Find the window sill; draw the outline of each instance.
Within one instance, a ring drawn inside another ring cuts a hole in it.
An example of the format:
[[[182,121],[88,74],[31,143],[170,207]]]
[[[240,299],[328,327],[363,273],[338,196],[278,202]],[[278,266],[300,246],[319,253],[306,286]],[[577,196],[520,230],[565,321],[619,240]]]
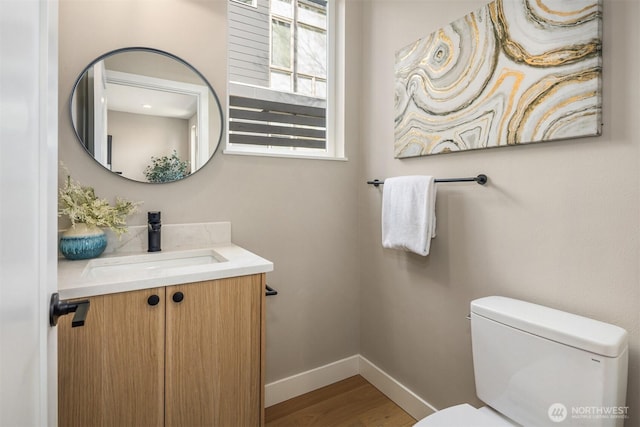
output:
[[[269,157],[288,158],[292,159],[315,160],[345,161],[349,161],[347,157],[337,157],[324,154],[298,153],[299,154],[280,152],[259,152],[229,149],[223,150],[223,154],[234,155],[248,156]]]

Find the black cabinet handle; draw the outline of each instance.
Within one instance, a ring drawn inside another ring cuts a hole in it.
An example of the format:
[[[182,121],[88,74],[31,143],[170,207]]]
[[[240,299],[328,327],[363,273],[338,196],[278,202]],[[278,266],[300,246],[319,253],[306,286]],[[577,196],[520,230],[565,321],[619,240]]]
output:
[[[72,327],[84,326],[91,302],[88,300],[75,301],[67,300],[59,300],[59,293],[53,293],[50,300],[49,319],[50,326],[56,326],[59,317],[72,313],[75,313],[72,321]]]
[[[184,298],[184,294],[181,292],[175,292],[172,297],[172,300],[177,303],[181,302]]]
[[[154,306],[158,304],[159,304],[160,300],[159,296],[154,294],[154,295],[149,296],[147,300],[149,306]]]
[[[278,294],[278,292],[269,286],[267,285],[265,285],[266,290],[265,294],[267,295],[265,296],[274,296]]]

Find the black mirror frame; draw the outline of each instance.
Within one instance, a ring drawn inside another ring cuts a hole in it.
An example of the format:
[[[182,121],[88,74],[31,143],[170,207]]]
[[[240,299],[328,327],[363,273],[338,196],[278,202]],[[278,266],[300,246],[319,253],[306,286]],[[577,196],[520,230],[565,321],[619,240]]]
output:
[[[204,75],[189,63],[181,58],[168,52],[159,49],[147,47],[134,46],[116,49],[105,53],[99,56],[89,63],[81,72],[76,79],[72,88],[68,103],[69,118],[71,122],[73,130],[77,140],[91,159],[103,168],[115,175],[132,182],[147,184],[168,184],[181,181],[193,175],[204,168],[211,160],[218,150],[223,141],[225,126],[222,106],[216,92],[208,80]],[[220,122],[220,132],[218,136],[218,142],[214,151],[210,156],[206,163],[202,165],[199,169],[178,180],[163,182],[155,182],[141,181],[124,176],[108,169],[96,159],[87,148],[79,134],[73,119],[73,97],[80,82],[89,69],[99,62],[110,56],[120,53],[132,52],[133,51],[139,51],[158,54],[168,57],[181,63],[194,72],[207,86],[218,107]]]

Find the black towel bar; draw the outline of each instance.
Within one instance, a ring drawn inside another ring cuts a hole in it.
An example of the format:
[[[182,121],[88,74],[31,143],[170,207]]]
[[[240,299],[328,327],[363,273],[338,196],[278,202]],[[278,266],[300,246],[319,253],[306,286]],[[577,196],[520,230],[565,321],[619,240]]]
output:
[[[488,177],[484,174],[480,174],[476,177],[456,178],[449,178],[435,179],[436,184],[437,183],[462,182],[471,182],[475,181],[477,183],[481,185],[485,185],[488,181]],[[367,184],[373,185],[377,187],[385,182],[377,179],[372,180],[374,181],[367,181]]]

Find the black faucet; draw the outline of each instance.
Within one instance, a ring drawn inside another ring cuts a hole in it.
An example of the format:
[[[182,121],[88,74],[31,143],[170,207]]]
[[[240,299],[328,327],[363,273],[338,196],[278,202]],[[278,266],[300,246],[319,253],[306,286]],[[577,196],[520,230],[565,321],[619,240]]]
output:
[[[155,211],[153,212],[148,212],[148,252],[154,252],[161,251],[161,211]]]

